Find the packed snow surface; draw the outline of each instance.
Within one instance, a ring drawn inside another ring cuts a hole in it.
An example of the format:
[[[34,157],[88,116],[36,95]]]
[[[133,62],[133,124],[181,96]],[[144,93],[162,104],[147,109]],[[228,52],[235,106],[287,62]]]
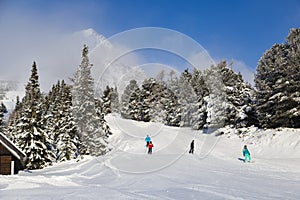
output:
[[[300,199],[300,134],[299,129],[250,130],[248,134],[235,134],[234,130],[226,131],[223,135],[216,137],[214,133],[209,135],[186,128],[167,127],[157,123],[149,123],[132,121],[113,116],[106,117],[114,134],[109,138],[113,149],[110,153],[102,157],[91,157],[59,163],[41,170],[23,171],[17,175],[9,176],[0,176],[0,199],[73,199],[203,199]],[[254,162],[246,163],[242,162],[242,146],[247,144]],[[151,137],[154,145],[152,156],[147,154],[144,139],[148,133]],[[195,139],[195,154],[188,154],[190,142]]]

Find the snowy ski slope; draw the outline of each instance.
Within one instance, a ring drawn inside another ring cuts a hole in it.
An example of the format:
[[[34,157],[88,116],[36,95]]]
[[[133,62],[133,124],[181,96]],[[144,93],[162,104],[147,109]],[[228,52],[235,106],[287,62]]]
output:
[[[99,158],[87,157],[77,162],[75,160],[55,164],[42,170],[36,170],[28,172],[23,172],[13,176],[0,176],[0,199],[28,199],[32,200],[39,199],[89,199],[300,199],[300,131],[295,129],[289,129],[257,131],[246,138],[240,138],[234,134],[228,134],[217,137],[210,135],[204,135],[200,132],[194,131],[187,128],[177,128],[164,126],[156,123],[149,123],[126,120],[110,115],[107,119],[114,135],[110,139],[113,149],[108,155]],[[255,163],[244,163],[238,159],[242,158],[241,151],[244,144],[247,144]],[[151,135],[154,146],[152,155],[147,155],[144,140],[147,134]],[[195,155],[188,154],[189,146],[191,139],[195,139]]]

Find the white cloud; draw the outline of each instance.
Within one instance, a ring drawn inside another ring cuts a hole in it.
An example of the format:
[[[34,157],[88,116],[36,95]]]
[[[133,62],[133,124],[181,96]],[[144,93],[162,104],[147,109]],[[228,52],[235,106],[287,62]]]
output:
[[[62,27],[63,22],[53,22],[52,18],[43,16],[42,20],[33,15],[24,15],[25,11],[16,10],[13,12],[6,11],[0,15],[0,25],[1,29],[0,34],[0,68],[1,72],[0,76],[0,80],[16,80],[20,82],[22,88],[26,84],[31,73],[31,67],[34,60],[37,64],[40,84],[43,91],[48,92],[53,84],[62,79],[68,80],[75,72],[81,61],[81,51],[84,43],[88,45],[91,53],[90,60],[94,65],[93,69],[94,77],[97,82],[105,70],[105,61],[114,59],[123,48],[118,47],[110,48],[106,46],[104,51],[99,48],[95,48],[99,43],[104,42],[105,38],[91,29],[74,32],[70,30],[70,27]],[[138,58],[134,56],[126,56],[126,58],[120,58],[127,66],[122,66],[119,61],[116,68],[125,68],[128,66],[138,66]],[[113,73],[108,73],[116,78],[120,78],[121,73],[125,71],[120,69]],[[59,15],[62,21],[70,19],[70,16],[64,16],[60,11]],[[118,79],[108,82],[112,85],[118,83]],[[129,74],[133,71],[127,68],[125,73]],[[76,18],[72,19],[77,23]],[[57,19],[56,15],[53,19]]]
[[[202,50],[204,51],[202,51],[190,56],[189,60],[191,64],[195,65],[194,66],[202,71],[203,71],[213,65],[216,64],[205,49]]]
[[[248,82],[249,83],[253,86],[254,86],[254,75],[255,71],[246,65],[243,61],[237,60],[232,60],[233,64],[232,67],[233,71],[237,72],[236,73],[240,72],[242,74],[244,81]]]
[[[42,24],[36,20],[29,16],[25,16],[15,13],[6,13],[1,15],[0,25],[1,29],[0,34],[0,59],[1,61],[0,66],[1,74],[0,79],[5,80],[18,80],[24,85],[28,80],[31,72],[30,72],[33,61],[36,61],[40,78],[40,83],[43,90],[48,91],[53,83],[54,83],[59,79],[66,79],[71,76],[73,72],[79,64],[82,45],[76,42],[70,38],[71,33],[66,30],[60,30],[59,32],[53,24]]]
[[[93,3],[87,4],[83,9],[82,4],[77,3],[71,4],[68,2],[51,3],[45,2],[34,2],[30,1],[17,3],[8,1],[2,8],[0,14],[0,61],[0,80],[18,80],[23,85],[27,83],[31,72],[30,72],[33,61],[37,63],[40,80],[40,84],[43,91],[47,92],[56,81],[60,79],[68,80],[73,74],[79,65],[81,58],[81,51],[84,43],[93,46],[97,38],[95,37],[83,37],[79,38],[73,31],[84,29],[90,24],[89,16],[87,13],[95,13],[96,9]],[[97,13],[102,12],[98,8]],[[45,6],[48,8],[43,10]]]

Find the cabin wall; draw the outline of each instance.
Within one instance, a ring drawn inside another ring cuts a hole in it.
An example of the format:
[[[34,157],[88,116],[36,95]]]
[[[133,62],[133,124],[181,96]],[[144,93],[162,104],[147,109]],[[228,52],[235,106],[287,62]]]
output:
[[[0,155],[0,174],[5,175],[10,175],[11,173],[11,163],[12,157],[9,155]]]
[[[15,162],[14,166],[15,164],[14,169],[14,174],[18,174],[19,171],[24,170],[24,167],[20,160],[16,159],[14,160]]]
[[[14,174],[17,174],[18,172],[19,171],[24,169],[24,168],[20,160],[18,159],[13,155],[12,155],[10,151],[8,151],[0,142],[0,174],[5,175],[10,175],[11,173],[11,161],[13,161],[15,162],[14,167]]]

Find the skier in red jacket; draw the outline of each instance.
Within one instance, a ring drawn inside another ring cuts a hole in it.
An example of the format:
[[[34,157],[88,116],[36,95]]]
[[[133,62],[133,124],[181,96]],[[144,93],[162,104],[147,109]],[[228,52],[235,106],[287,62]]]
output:
[[[150,141],[148,145],[148,154],[152,154],[152,149],[154,146],[152,143],[152,141]]]

